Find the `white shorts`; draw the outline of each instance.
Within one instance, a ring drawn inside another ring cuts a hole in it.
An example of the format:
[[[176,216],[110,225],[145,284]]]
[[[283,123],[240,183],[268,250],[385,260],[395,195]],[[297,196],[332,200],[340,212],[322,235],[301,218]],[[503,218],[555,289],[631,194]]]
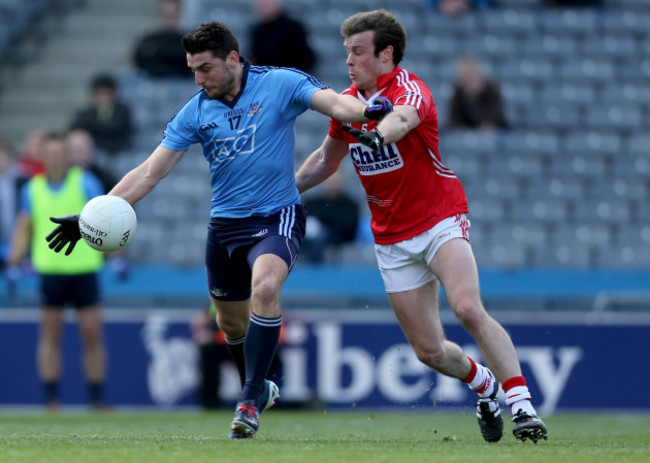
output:
[[[375,244],[375,252],[380,272],[382,276],[385,288],[387,293],[402,292],[416,289],[424,286],[437,278],[428,266],[441,246],[452,238],[463,238],[469,241],[469,234],[470,222],[463,213],[443,220],[430,229],[410,239],[387,245]]]

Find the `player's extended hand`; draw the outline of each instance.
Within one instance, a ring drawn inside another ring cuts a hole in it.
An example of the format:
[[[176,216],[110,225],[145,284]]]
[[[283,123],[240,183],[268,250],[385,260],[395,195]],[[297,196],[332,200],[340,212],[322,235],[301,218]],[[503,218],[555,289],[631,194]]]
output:
[[[367,119],[372,120],[379,120],[389,113],[393,111],[393,106],[389,99],[385,97],[379,96],[373,100],[372,104],[368,105],[364,111],[364,115]]]
[[[362,131],[354,128],[348,125],[343,125],[342,130],[350,134],[356,138],[359,142],[371,148],[375,152],[379,152],[380,148],[384,141],[384,137],[379,131],[375,129],[371,131],[367,132]]]
[[[49,243],[49,248],[58,253],[67,245],[68,246],[65,252],[66,257],[72,252],[77,242],[81,239],[81,235],[78,224],[79,220],[79,215],[70,215],[72,216],[58,217],[50,217],[50,220],[59,225],[45,238]]]

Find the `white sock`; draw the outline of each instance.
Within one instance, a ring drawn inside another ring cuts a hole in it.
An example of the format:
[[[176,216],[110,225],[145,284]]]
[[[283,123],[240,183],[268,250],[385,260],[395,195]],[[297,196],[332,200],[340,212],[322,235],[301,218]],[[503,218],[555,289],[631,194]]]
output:
[[[506,404],[511,407],[512,415],[515,416],[520,409],[531,416],[537,416],[537,413],[532,405],[530,401],[531,395],[527,387],[528,386],[516,386],[506,391]]]
[[[495,383],[487,368],[477,363],[473,362],[473,360],[469,359],[476,367],[476,372],[473,378],[467,383],[469,388],[473,390],[482,398],[489,397],[494,391]]]

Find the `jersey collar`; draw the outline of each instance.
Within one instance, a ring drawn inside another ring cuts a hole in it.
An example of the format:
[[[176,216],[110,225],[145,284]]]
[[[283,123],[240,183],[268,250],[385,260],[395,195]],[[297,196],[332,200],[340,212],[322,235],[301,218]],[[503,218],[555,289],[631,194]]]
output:
[[[242,79],[240,90],[232,101],[229,101],[224,98],[223,97],[216,100],[231,108],[234,108],[245,89],[249,72],[250,62],[244,58],[240,56],[240,62],[243,68]]]
[[[381,95],[392,81],[394,80],[401,70],[400,66],[395,66],[392,72],[380,75],[377,79],[377,85],[378,91],[374,94],[368,98],[364,97],[363,93],[352,83],[352,87],[356,92],[360,100],[367,103],[373,101],[377,96]]]

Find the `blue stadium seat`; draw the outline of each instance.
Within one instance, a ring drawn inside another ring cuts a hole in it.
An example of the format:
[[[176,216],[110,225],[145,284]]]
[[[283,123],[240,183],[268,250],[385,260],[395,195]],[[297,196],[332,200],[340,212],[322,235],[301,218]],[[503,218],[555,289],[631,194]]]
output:
[[[649,246],[639,247],[632,245],[626,244],[620,246],[599,248],[596,259],[597,264],[602,267],[617,269],[633,270],[634,269],[645,269],[650,268],[650,250]]]
[[[628,156],[623,154],[619,157],[614,159],[614,163],[612,173],[617,176],[623,177],[632,175],[633,176],[650,177],[650,156],[646,155],[640,155]]]
[[[505,205],[503,201],[499,199],[479,195],[475,195],[468,191],[467,193],[469,206],[470,220],[474,219],[478,222],[488,224],[502,221],[505,216]]]
[[[626,139],[625,144],[624,151],[628,154],[641,156],[650,157],[650,134],[643,132],[639,132],[630,136]]]
[[[537,59],[537,58],[546,59],[551,59],[555,60],[566,57],[575,57],[578,50],[578,41],[572,34],[543,34],[545,35],[532,34],[525,39],[522,44],[523,52],[522,57]]]
[[[545,173],[547,160],[545,155],[541,153],[531,152],[523,152],[521,153],[509,153],[504,156],[492,157],[488,163],[487,168],[487,173],[491,175],[511,175],[517,178],[523,178],[527,181],[530,178],[535,178]]]
[[[587,112],[585,120],[589,128],[600,130],[616,129],[630,131],[640,129],[643,122],[643,115],[639,105],[631,103],[614,103],[610,104],[600,104],[592,105],[587,108]]]
[[[551,60],[541,58],[513,57],[508,59],[503,60],[502,64],[497,69],[497,75],[499,79],[512,82],[515,81],[523,81],[541,83],[546,82],[553,78],[557,73],[554,64]]]
[[[596,94],[595,85],[590,82],[565,82],[560,79],[558,84],[551,82],[544,86],[540,93],[541,101],[543,105],[552,104],[565,104],[570,103],[582,105],[590,104],[596,99]]]
[[[552,130],[561,131],[575,128],[581,125],[582,118],[580,109],[577,105],[569,103],[555,104],[557,103],[551,103],[546,105],[532,105],[528,107],[523,120],[524,125],[529,128],[534,129]]]
[[[464,42],[463,50],[465,54],[489,58],[490,59],[506,59],[509,57],[516,57],[520,56],[520,42],[516,37],[504,35],[499,35],[487,33],[481,36],[477,36],[470,38]]]
[[[623,79],[626,82],[634,83],[640,85],[647,85],[650,78],[650,59],[643,57],[641,59],[637,58],[631,58],[623,61],[619,66],[618,71],[619,77]]]
[[[611,174],[605,178],[593,184],[589,190],[589,196],[593,198],[618,198],[642,201],[646,201],[648,197],[648,190],[646,178],[640,175],[636,175],[632,172],[628,172],[627,175],[616,175],[612,177]]]
[[[542,177],[530,179],[526,182],[527,198],[532,199],[549,197],[550,198],[561,198],[569,200],[579,200],[587,196],[587,189],[585,180],[565,170],[559,173],[561,169],[557,169],[557,171],[553,172],[547,177]]]
[[[629,222],[633,217],[633,212],[630,201],[623,199],[601,198],[595,199],[586,199],[577,204],[574,213],[575,220],[579,223],[589,223],[598,222],[615,224]]]
[[[571,244],[576,242],[588,245],[597,246],[610,246],[613,241],[613,236],[612,227],[607,224],[596,222],[580,223],[576,224],[570,223],[564,223],[556,224],[554,232],[551,234],[550,241],[553,245]]]
[[[549,228],[546,224],[537,222],[510,222],[495,224],[492,227],[491,234],[493,243],[501,243],[505,244],[509,242],[519,243],[534,248],[538,248],[547,245],[550,239],[550,232]]]
[[[566,243],[568,244],[550,245],[535,252],[533,260],[535,266],[546,268],[568,268],[585,269],[593,267],[595,260],[595,253],[593,247],[589,245],[574,243]]]
[[[439,64],[436,60],[445,59],[454,60],[462,54],[462,46],[463,42],[451,36],[442,35],[436,32],[431,32],[421,38],[423,39],[413,42],[409,41],[407,45],[407,53],[411,58],[429,60]]]
[[[463,181],[464,178],[474,179],[484,171],[483,161],[477,156],[468,155],[468,152],[461,153],[452,151],[451,153],[447,152],[442,155],[443,164],[452,170]]]
[[[472,12],[453,18],[443,15],[433,9],[426,10],[422,17],[424,30],[436,34],[447,36],[462,36],[473,35],[471,31],[476,31],[478,26],[477,15]]]
[[[602,27],[606,33],[625,33],[646,34],[648,30],[647,26],[650,22],[650,10],[640,11],[633,11],[630,9],[614,7],[613,5],[602,18]],[[643,2],[647,4],[644,0],[637,0]]]
[[[622,82],[618,83],[613,83],[604,86],[600,95],[604,103],[624,103],[626,102],[645,105],[647,111],[647,107],[650,106],[650,83],[645,84],[640,82],[635,83],[627,82]],[[650,47],[647,53],[650,54]]]
[[[535,12],[526,9],[518,10],[507,8],[486,9],[479,17],[479,21],[487,33],[507,34],[511,36],[518,35],[527,35],[532,33],[537,27],[537,16]]]
[[[581,56],[596,58],[606,57],[612,59],[621,60],[619,59],[638,57],[638,48],[635,36],[631,34],[623,35],[609,35],[597,37],[591,37],[583,42],[581,48]]]
[[[536,222],[550,224],[563,222],[569,219],[570,215],[570,202],[562,198],[538,198],[525,201],[515,201],[511,208],[511,220],[518,223],[523,223]]]
[[[527,246],[519,243],[499,243],[486,246],[478,247],[474,248],[474,252],[476,259],[478,265],[490,267],[495,267],[501,269],[515,269],[527,266],[530,262],[530,253]]]
[[[496,149],[498,140],[497,134],[491,133],[487,133],[475,130],[467,130],[453,129],[441,134],[439,139],[441,152],[445,152],[447,149],[458,150],[462,149],[486,152],[491,152]]]
[[[598,14],[593,9],[582,9],[561,8],[557,9],[545,9],[540,18],[541,29],[547,33],[554,34],[571,34],[575,36],[584,36],[596,32],[599,22]]]
[[[629,245],[641,247],[650,247],[650,225],[626,224],[622,224],[620,228],[614,237],[614,246],[620,246]]]
[[[571,151],[580,151],[589,150],[602,153],[615,154],[620,152],[623,145],[621,136],[614,132],[601,130],[597,131],[593,130],[586,131],[582,130],[576,130],[567,134],[564,143],[564,149]]]
[[[556,132],[548,130],[514,130],[509,132],[504,136],[503,146],[506,151],[511,152],[519,153],[528,151],[546,153],[552,153],[558,151],[560,147],[560,137]]]
[[[608,154],[596,151],[591,151],[584,148],[579,150],[568,150],[564,151],[557,156],[553,157],[550,169],[551,175],[558,175],[567,172],[572,173],[581,178],[592,178],[598,181],[605,176],[609,169],[609,158]]]
[[[559,76],[566,81],[574,82],[578,85],[584,82],[603,83],[612,81],[616,75],[615,67],[611,60],[604,58],[580,58],[576,60],[575,58],[570,58],[560,65],[559,70]]]

